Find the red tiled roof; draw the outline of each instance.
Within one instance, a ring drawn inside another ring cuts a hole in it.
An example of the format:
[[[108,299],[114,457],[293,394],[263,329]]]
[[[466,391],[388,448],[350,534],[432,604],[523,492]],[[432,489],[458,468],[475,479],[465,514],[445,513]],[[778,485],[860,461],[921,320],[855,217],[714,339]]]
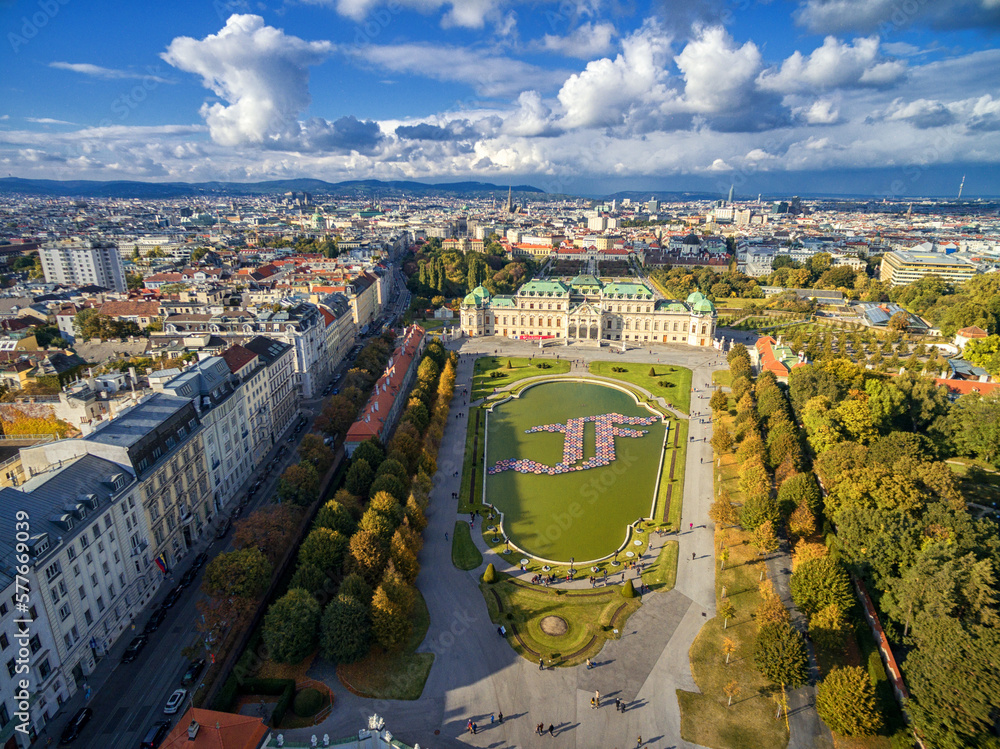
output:
[[[426,332],[419,325],[412,325],[407,331],[400,346],[394,351],[387,369],[376,383],[374,390],[358,419],[348,430],[346,442],[360,443],[372,437],[381,437],[386,418],[390,414],[395,400],[400,394],[402,384]]]
[[[968,326],[957,331],[957,335],[959,335],[968,338],[984,338],[988,337],[988,332],[976,326]]]
[[[239,344],[235,344],[221,353],[222,358],[224,359],[230,370],[234,374],[240,371],[247,365],[257,358],[257,354]]]
[[[100,314],[106,315],[112,317],[127,316],[157,317],[159,314],[159,302],[127,301],[110,301],[104,303],[100,309]]]
[[[1000,388],[1000,383],[986,383],[973,380],[943,379],[937,377],[934,381],[936,385],[948,387],[950,393],[956,395],[965,395],[975,392],[984,395],[990,394]]]
[[[161,745],[159,749],[258,749],[269,732],[261,718],[252,716],[219,712],[197,708],[191,708],[182,717]],[[199,724],[199,729],[194,740],[189,739],[188,730],[193,720]]]

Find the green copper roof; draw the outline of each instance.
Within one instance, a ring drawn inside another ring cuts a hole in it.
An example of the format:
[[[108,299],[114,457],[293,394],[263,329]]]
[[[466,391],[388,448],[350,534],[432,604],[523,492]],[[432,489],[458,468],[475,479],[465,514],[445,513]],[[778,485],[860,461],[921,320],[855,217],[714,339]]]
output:
[[[666,304],[662,309],[668,312],[687,312],[688,310],[686,305],[678,301],[673,301]]]
[[[522,295],[547,296],[559,296],[567,294],[569,290],[567,286],[561,281],[546,281],[532,280],[522,286],[518,293]]]
[[[694,303],[693,306],[694,310],[698,312],[715,312],[715,306],[710,300],[703,298],[702,300]]]
[[[570,287],[595,287],[599,288],[603,285],[595,276],[587,274],[581,274],[574,278],[570,283]]]
[[[699,291],[693,291],[687,298],[687,303],[692,305],[697,303],[706,299],[704,295]]]
[[[651,290],[643,284],[630,282],[617,282],[607,284],[602,291],[605,298],[617,298],[652,299],[653,295]]]
[[[463,300],[463,305],[477,306],[484,302],[488,302],[490,298],[488,290],[481,285],[473,289]]]
[[[510,296],[496,296],[491,299],[491,307],[496,308],[513,308],[516,306],[514,298]]]

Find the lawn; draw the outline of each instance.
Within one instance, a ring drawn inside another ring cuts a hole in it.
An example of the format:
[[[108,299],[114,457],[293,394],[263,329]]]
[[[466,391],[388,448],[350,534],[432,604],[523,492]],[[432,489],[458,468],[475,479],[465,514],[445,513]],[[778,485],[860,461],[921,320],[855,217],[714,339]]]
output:
[[[656,518],[667,523],[669,527],[676,530],[679,526],[683,503],[684,483],[686,464],[687,439],[689,424],[686,420],[671,420],[670,428],[677,431],[676,439],[678,447],[673,449],[674,439],[673,435],[669,440],[668,448],[665,452],[656,513]],[[677,453],[673,480],[670,479],[671,455]],[[670,494],[669,507],[665,507],[668,490]],[[667,513],[664,519],[664,512],[665,508]]]
[[[499,356],[497,357],[483,357],[476,360],[471,399],[473,401],[491,394],[495,388],[503,387],[528,377],[569,373],[570,365],[568,360],[549,357],[528,358]],[[490,376],[491,371],[503,375],[494,378]]]
[[[430,625],[429,613],[422,595],[417,591],[417,599],[412,617],[414,626],[410,640],[405,649],[399,652],[384,652],[376,645],[367,657],[353,664],[340,664],[337,668],[337,675],[343,685],[350,691],[362,697],[387,700],[417,700],[422,692],[434,659],[434,653],[415,652],[423,640]]]
[[[654,592],[665,592],[671,590],[675,585],[679,547],[678,541],[668,541],[660,552],[655,562],[644,570],[641,577],[643,582]]]
[[[536,664],[540,656],[548,666],[574,666],[598,655],[606,640],[619,638],[614,629],[620,629],[630,615],[640,607],[639,598],[626,599],[622,597],[618,586],[609,586],[596,595],[589,595],[594,591],[572,592],[535,586],[519,585],[502,575],[493,585],[480,584],[487,603],[490,617],[495,625],[505,625],[510,643],[517,653]],[[567,626],[566,633],[557,637],[542,632],[540,621],[550,615],[562,618]],[[514,635],[515,630],[520,637],[520,642]]]
[[[493,472],[486,479],[487,501],[504,513],[504,530],[516,546],[540,558],[561,561],[599,559],[613,553],[626,539],[628,524],[651,514],[665,429],[659,418],[637,405],[631,395],[599,383],[553,382],[526,389],[519,397],[496,406],[489,418],[486,464]],[[571,437],[556,428],[531,430],[549,425],[566,425],[569,419],[588,417],[599,418],[606,414],[617,414],[644,420],[653,419],[652,423],[622,424],[583,422],[579,433]],[[532,461],[514,470],[505,461]],[[568,445],[578,445],[577,452],[567,457]]]
[[[724,370],[719,370],[712,373],[712,380],[713,384],[726,387],[730,387],[732,383],[732,376],[730,371],[728,369]]]
[[[772,699],[775,687],[758,672],[753,662],[752,654],[757,628],[752,615],[760,602],[759,579],[764,566],[748,541],[749,535],[739,528],[722,529],[717,524],[713,548],[724,548],[730,553],[724,571],[716,564],[716,602],[721,605],[723,587],[737,614],[727,624],[719,617],[712,618],[699,632],[689,652],[692,674],[701,693],[678,691],[681,716],[681,735],[685,740],[714,749],[780,749],[786,746],[788,737],[784,721],[775,719],[776,706]],[[738,487],[739,468],[732,453],[722,456],[722,466],[716,474],[715,492],[728,491],[735,503],[743,502]],[[740,691],[728,708],[724,686],[736,681]],[[736,647],[727,665],[723,645],[728,637]],[[729,421],[728,413],[721,418]]]
[[[481,407],[470,407],[468,414],[466,440],[460,491],[457,511],[461,514],[469,513],[482,508],[482,468],[481,457],[483,453],[485,436],[485,410]],[[474,480],[475,489],[474,496],[472,490]]]
[[[455,522],[452,543],[452,561],[455,567],[464,570],[474,570],[482,564],[483,558],[473,541],[468,523],[463,520]]]
[[[648,364],[606,361],[598,361],[590,364],[589,371],[595,375],[615,378],[638,385],[656,396],[664,398],[666,402],[684,413],[690,413],[691,370],[674,365],[660,364],[652,365]],[[613,367],[625,370],[614,372]],[[651,368],[655,375],[650,375]]]

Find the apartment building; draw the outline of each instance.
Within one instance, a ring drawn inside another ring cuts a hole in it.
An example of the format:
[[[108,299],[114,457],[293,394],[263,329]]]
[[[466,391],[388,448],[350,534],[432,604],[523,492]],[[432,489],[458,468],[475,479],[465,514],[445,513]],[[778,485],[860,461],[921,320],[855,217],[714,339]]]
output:
[[[326,344],[330,372],[335,371],[350,350],[355,344],[357,328],[354,321],[349,300],[341,294],[332,294],[325,297],[318,303],[326,328]]]
[[[294,348],[289,344],[263,336],[258,336],[243,344],[245,348],[258,356],[266,368],[267,398],[254,408],[250,407],[248,411],[255,429],[264,429],[272,445],[289,426],[297,413],[298,400],[294,377],[294,365],[295,359]]]
[[[126,292],[126,283],[120,256],[115,244],[96,241],[69,240],[43,244],[38,250],[46,282],[70,286],[83,286],[96,285],[121,293]]]

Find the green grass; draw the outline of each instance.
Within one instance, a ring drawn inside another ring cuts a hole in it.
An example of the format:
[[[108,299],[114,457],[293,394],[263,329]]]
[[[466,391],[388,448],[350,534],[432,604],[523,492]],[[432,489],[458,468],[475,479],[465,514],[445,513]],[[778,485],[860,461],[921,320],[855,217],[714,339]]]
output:
[[[666,489],[668,485],[672,486],[672,493],[667,521],[668,525],[674,529],[679,527],[682,511],[686,466],[687,438],[690,424],[684,420],[674,420],[671,425],[679,433],[677,438],[679,446],[675,451],[678,453],[673,482],[669,482],[669,467],[670,453],[676,449],[669,447],[664,460],[664,476],[661,480],[660,492],[663,498],[659,501],[665,501]]]
[[[415,609],[411,616],[414,624],[410,640],[401,652],[384,652],[376,645],[367,657],[353,664],[340,664],[337,668],[338,679],[352,692],[363,697],[387,700],[417,700],[421,695],[434,659],[434,653],[415,652],[425,637],[430,624],[429,612],[421,593],[415,587],[416,597]]]
[[[536,586],[526,587],[516,585],[503,575],[492,585],[481,584],[481,589],[486,600],[490,617],[494,624],[507,626],[508,640],[515,651],[536,664],[540,656],[529,652],[513,635],[512,624],[527,647],[541,655],[547,666],[570,666],[582,663],[598,654],[606,641],[621,636],[613,631],[616,626],[620,630],[629,615],[640,607],[639,598],[627,599],[621,597],[619,586],[609,586],[599,595],[590,595]],[[540,623],[543,618],[550,615],[561,617],[567,623],[567,632],[560,636],[547,635],[541,630]],[[611,623],[613,615],[624,604],[613,628]],[[503,605],[503,613],[499,611],[494,591]]]
[[[483,357],[476,360],[471,401],[490,395],[495,388],[501,388],[528,377],[569,373],[570,365],[567,360],[550,357],[529,358],[497,356],[499,357]],[[489,373],[494,371],[501,373],[505,376],[498,378],[490,378]],[[549,364],[550,368],[539,368],[538,364]],[[512,368],[507,368],[508,361]]]
[[[483,453],[485,434],[485,409],[478,407],[470,407],[468,412],[466,440],[461,481],[457,511],[461,514],[469,513],[482,508],[482,468],[481,457]],[[470,498],[470,488],[474,471],[476,479],[476,489],[475,496]],[[478,449],[475,453],[473,448],[478,431]],[[475,427],[477,413],[479,413],[479,421],[478,430]]]
[[[678,541],[668,541],[661,550],[655,562],[644,570],[642,574],[642,580],[653,592],[665,592],[670,590],[675,586],[679,548]]]
[[[574,556],[578,561],[599,559],[612,553],[625,540],[627,526],[639,518],[650,517],[665,426],[658,421],[636,428],[646,433],[636,438],[614,437],[615,460],[607,465],[557,474],[504,471],[486,477],[487,500],[504,512],[504,529],[515,545],[539,557],[568,562]],[[569,418],[612,413],[649,417],[649,412],[635,403],[630,395],[599,382],[555,382],[542,384],[523,392],[520,397],[496,406],[490,417],[486,462],[489,467],[508,459],[531,459],[545,466],[555,466],[564,459],[565,433],[529,430],[545,424],[565,424]],[[596,424],[589,422],[584,425],[582,455],[586,460],[596,455]]]
[[[593,374],[606,377],[610,377],[635,384],[645,389],[654,395],[664,398],[672,406],[685,413],[690,413],[691,370],[676,365],[660,364],[652,365],[648,364],[606,361],[598,361],[590,364],[589,371]],[[613,367],[624,369],[623,373],[612,371]],[[652,367],[655,376],[648,375]],[[661,387],[660,382],[666,383],[668,387]]]
[[[730,387],[732,383],[732,376],[730,371],[728,369],[724,370],[719,370],[712,373],[712,383],[719,386]]]
[[[464,521],[456,521],[452,541],[452,561],[455,567],[464,570],[473,570],[480,566],[483,560],[482,555],[475,545],[472,538],[468,523]]]

